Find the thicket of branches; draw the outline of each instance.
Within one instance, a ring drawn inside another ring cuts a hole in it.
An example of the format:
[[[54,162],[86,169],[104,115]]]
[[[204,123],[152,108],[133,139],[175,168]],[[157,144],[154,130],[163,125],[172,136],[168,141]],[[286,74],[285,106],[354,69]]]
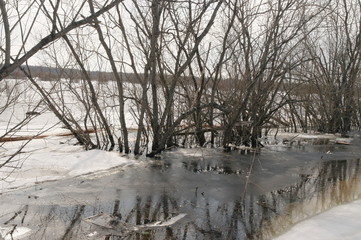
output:
[[[37,90],[48,107],[85,148],[112,149],[116,146],[127,153],[154,155],[173,145],[184,144],[194,141],[201,146],[209,144],[227,147],[231,144],[256,146],[264,128],[286,127],[295,131],[317,131],[347,135],[353,128],[360,128],[361,0],[324,0],[320,1],[302,0],[235,0],[229,1],[211,0],[205,1],[131,0],[64,2],[59,0],[35,1],[0,0],[0,84],[4,85],[13,73],[20,71]],[[58,70],[51,74],[51,87],[43,85],[26,65],[35,56]],[[74,97],[82,113],[79,117],[72,111],[73,105],[66,102],[65,94]],[[130,138],[127,118],[130,114],[137,122],[134,137]],[[99,81],[94,81],[94,71],[107,71],[108,74],[99,75]],[[95,130],[95,137],[89,134],[89,129]],[[69,68],[77,71],[70,74]],[[99,82],[109,81],[106,85]]]

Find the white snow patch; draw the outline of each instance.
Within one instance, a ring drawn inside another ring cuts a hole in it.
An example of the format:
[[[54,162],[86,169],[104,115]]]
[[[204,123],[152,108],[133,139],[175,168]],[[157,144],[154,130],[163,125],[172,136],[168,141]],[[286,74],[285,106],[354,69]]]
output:
[[[9,240],[13,240],[22,239],[26,237],[31,230],[31,229],[24,227],[16,227],[10,226],[12,227],[0,227],[0,239]]]
[[[331,240],[356,240],[361,239],[361,233],[360,229],[361,225],[361,199],[353,202],[335,207],[327,211],[297,224],[284,234],[274,240],[305,240],[303,239],[312,240],[322,240],[326,239]]]
[[[0,169],[0,179],[4,179],[0,183],[0,192],[18,188],[31,186],[39,182],[63,179],[92,173],[97,174],[107,172],[113,168],[124,167],[131,166],[138,163],[138,161],[130,159],[118,152],[109,152],[101,150],[92,150],[86,151],[80,146],[73,146],[66,144],[59,144],[59,140],[63,141],[65,137],[61,138],[57,137],[51,137],[44,139],[38,139],[31,141],[22,154],[15,157],[11,163],[6,165],[8,167]],[[6,145],[7,149],[0,154],[0,161],[2,162],[10,155],[13,150],[16,150],[21,143],[21,142],[13,142]]]

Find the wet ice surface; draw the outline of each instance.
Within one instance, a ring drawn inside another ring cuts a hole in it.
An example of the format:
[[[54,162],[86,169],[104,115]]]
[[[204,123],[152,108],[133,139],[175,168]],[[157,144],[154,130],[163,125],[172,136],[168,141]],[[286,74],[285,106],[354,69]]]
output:
[[[227,153],[212,149],[178,149],[164,153],[159,160],[140,160],[142,164],[114,171],[107,175],[82,176],[38,184],[34,186],[1,194],[0,227],[32,229],[23,239],[216,239],[269,239],[283,232],[295,223],[340,204],[360,198],[361,189],[360,184],[359,138],[351,145],[323,145],[295,147],[275,146],[263,148],[260,153],[235,151]],[[151,226],[160,221],[166,222],[173,219],[172,224],[163,227],[140,229],[136,226]],[[84,220],[95,216],[105,216],[95,224]]]

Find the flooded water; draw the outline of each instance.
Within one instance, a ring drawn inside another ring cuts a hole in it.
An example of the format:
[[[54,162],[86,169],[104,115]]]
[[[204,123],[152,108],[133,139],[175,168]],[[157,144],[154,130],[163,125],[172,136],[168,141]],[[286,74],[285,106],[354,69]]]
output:
[[[264,147],[259,153],[240,151],[228,152],[212,149],[178,149],[164,153],[160,160],[138,160],[145,162],[140,166],[132,167],[100,177],[83,177],[39,184],[33,187],[15,191],[1,195],[0,225],[5,226],[30,229],[26,239],[199,239],[271,239],[286,230],[296,222],[326,210],[333,206],[361,198],[360,139],[356,139],[352,145],[312,145],[287,147],[283,146]]]

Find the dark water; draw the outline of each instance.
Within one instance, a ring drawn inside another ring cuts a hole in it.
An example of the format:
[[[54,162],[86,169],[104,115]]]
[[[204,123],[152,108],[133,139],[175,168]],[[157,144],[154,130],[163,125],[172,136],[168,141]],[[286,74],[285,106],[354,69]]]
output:
[[[31,228],[31,233],[24,239],[206,239],[269,239],[281,233],[298,221],[326,210],[333,206],[361,198],[360,139],[356,138],[352,145],[312,145],[288,147],[265,147],[259,153],[240,151],[236,151],[227,153],[212,149],[179,149],[164,153],[161,160],[142,160],[142,164],[100,177],[90,178],[83,177],[39,184],[33,187],[0,195],[0,226],[14,226]],[[147,224],[177,216],[183,213],[187,215],[171,226],[134,230],[134,226]],[[111,227],[102,227],[83,220],[98,214],[112,218]]]

